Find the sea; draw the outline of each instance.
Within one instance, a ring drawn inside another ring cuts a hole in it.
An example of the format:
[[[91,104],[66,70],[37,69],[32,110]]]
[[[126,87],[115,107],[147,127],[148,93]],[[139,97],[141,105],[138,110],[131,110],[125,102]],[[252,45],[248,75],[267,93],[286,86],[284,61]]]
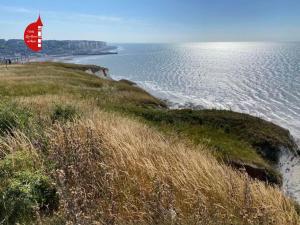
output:
[[[226,109],[250,114],[275,123],[289,130],[296,141],[300,141],[300,42],[203,42],[199,43],[163,44],[118,44],[118,55],[84,56],[74,57],[68,60],[75,63],[100,65],[109,68],[111,78],[116,79],[127,79],[135,82],[154,96],[167,100],[172,108],[203,108]],[[285,154],[280,158],[279,169],[284,175],[283,190],[294,197],[300,202],[300,159],[291,155]]]

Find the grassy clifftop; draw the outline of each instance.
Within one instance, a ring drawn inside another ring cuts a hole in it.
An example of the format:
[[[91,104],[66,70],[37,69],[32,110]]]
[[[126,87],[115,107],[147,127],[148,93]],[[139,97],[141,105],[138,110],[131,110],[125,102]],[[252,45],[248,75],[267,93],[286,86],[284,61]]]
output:
[[[276,160],[278,146],[293,147],[287,131],[275,125],[247,115],[227,111],[205,110],[201,111],[181,110],[168,110],[164,103],[129,82],[102,79],[84,72],[90,66],[54,63],[34,63],[23,65],[13,65],[7,69],[0,67],[0,195],[0,220],[4,224],[30,224],[34,223],[47,224],[224,224],[299,224],[299,218],[293,202],[282,195],[280,189],[250,178],[245,173],[237,171],[223,163],[243,165],[262,169],[269,179],[278,179],[272,165]]]

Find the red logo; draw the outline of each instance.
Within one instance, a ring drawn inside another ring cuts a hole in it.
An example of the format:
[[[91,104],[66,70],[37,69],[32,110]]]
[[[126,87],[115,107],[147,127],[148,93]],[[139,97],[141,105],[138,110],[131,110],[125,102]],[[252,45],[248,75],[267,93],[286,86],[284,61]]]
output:
[[[43,24],[41,20],[40,16],[39,16],[37,21],[28,25],[24,33],[24,41],[25,43],[31,50],[36,51],[36,52],[41,50],[42,48],[42,28]]]

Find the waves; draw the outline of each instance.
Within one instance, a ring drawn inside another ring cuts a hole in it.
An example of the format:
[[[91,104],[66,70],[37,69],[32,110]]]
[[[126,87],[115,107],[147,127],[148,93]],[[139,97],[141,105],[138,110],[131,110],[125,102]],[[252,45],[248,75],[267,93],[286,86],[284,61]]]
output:
[[[190,105],[212,108],[230,109],[251,114],[271,121],[289,129],[296,138],[300,136],[300,43],[193,43],[177,45],[157,44],[133,44],[122,45],[118,48],[123,50],[117,55],[97,56],[74,58],[73,61],[77,63],[91,63],[108,67],[113,77],[131,79],[155,95],[169,100],[179,107]]]
[[[110,68],[113,77],[131,79],[155,95],[173,102],[176,107],[190,106],[212,108],[230,109],[251,114],[271,121],[289,129],[296,138],[300,138],[300,43],[192,43],[176,45],[166,44],[129,44],[120,46],[121,51],[118,55],[108,56],[97,56],[73,59],[77,62],[98,64]]]

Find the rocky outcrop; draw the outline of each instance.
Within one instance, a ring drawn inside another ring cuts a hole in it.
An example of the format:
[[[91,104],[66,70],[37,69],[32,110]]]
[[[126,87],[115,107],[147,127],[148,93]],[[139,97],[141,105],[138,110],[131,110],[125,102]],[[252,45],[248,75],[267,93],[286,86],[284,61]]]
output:
[[[95,65],[85,65],[77,64],[59,63],[51,63],[54,64],[61,66],[61,67],[75,70],[79,70],[85,72],[89,74],[95,75],[102,78],[106,79],[110,79],[111,81],[111,78],[109,74],[109,69],[107,68]]]
[[[234,161],[230,161],[229,164],[230,165],[234,168],[235,168],[243,172],[245,172],[251,177],[255,179],[280,186],[282,185],[282,175],[273,168],[260,167],[256,165],[252,164],[247,164],[243,162]]]
[[[95,67],[91,68],[90,68],[85,71],[87,73],[95,75],[101,78],[107,79],[111,79],[111,77],[109,75],[109,70],[106,68],[101,67],[97,68],[93,68]]]

